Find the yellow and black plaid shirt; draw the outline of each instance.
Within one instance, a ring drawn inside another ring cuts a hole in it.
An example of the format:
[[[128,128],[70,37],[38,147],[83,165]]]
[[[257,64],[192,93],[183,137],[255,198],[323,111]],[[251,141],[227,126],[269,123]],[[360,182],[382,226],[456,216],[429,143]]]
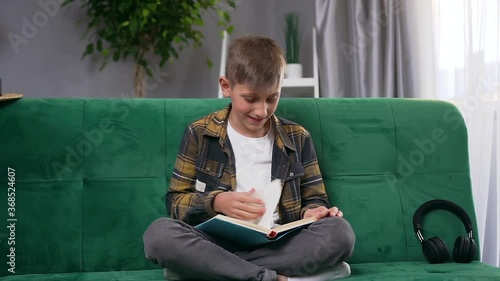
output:
[[[192,225],[200,223],[216,215],[213,209],[213,199],[219,193],[233,190],[236,186],[236,173],[234,156],[228,136],[226,126],[231,105],[224,109],[208,115],[196,121],[186,128],[177,157],[173,174],[166,198],[167,209],[171,217],[182,220]],[[278,209],[280,220],[282,224],[301,219],[306,210],[320,206],[329,207],[325,190],[312,140],[309,132],[299,125],[288,120],[273,115],[271,119],[274,132],[276,132],[273,146],[271,179],[280,179],[283,187]]]

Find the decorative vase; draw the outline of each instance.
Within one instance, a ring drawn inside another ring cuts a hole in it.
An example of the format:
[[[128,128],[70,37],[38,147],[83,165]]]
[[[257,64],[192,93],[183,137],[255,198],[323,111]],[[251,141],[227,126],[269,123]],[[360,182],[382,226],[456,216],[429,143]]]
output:
[[[285,73],[285,77],[288,78],[302,78],[302,65],[298,63],[291,63],[286,65]]]

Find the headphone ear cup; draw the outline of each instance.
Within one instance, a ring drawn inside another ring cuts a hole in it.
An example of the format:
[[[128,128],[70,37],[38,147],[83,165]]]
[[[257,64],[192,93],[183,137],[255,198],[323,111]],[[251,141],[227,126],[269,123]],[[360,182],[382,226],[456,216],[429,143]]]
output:
[[[470,263],[473,259],[475,255],[476,251],[476,244],[474,239],[472,238],[460,236],[456,239],[453,252],[453,258],[455,262],[460,263]]]
[[[475,241],[474,238],[468,238],[470,241],[470,246],[471,244],[470,251],[468,254],[468,258],[467,261],[468,263],[472,262],[472,261],[475,257],[476,256],[476,252],[477,246]]]
[[[424,255],[427,259],[429,263],[442,263],[449,259],[449,253],[448,251],[445,242],[440,238],[435,236],[431,238],[423,241],[422,244],[422,248]]]
[[[469,246],[469,242],[466,237],[460,236],[455,240],[455,242],[453,252],[453,260],[458,263],[462,263],[465,258],[466,253]]]

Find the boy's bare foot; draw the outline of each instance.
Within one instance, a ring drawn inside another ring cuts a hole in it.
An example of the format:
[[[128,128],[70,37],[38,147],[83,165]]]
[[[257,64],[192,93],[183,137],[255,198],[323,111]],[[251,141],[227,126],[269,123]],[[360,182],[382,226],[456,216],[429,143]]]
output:
[[[282,275],[278,275],[277,281],[287,281],[288,279],[288,277]]]

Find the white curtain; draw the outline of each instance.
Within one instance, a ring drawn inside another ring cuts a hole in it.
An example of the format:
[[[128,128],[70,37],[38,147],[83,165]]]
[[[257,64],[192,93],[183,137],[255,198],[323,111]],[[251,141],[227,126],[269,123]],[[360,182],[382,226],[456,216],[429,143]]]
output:
[[[415,24],[411,15],[414,7],[413,1],[387,0],[348,0],[317,0],[315,4],[316,12],[316,28],[318,32],[317,48],[319,60],[320,93],[322,97],[415,97],[420,91],[418,79],[414,79],[416,75],[417,64],[409,60],[420,56],[413,49],[415,35],[422,24]]]
[[[316,0],[316,27],[318,31],[318,48],[321,95],[335,97],[369,97],[373,96],[426,98],[447,100],[455,103],[462,113],[468,129],[471,178],[479,233],[475,234],[479,241],[482,262],[500,267],[500,206],[500,190],[500,146],[500,103],[499,96],[500,72],[500,0],[386,0],[370,1],[356,0],[350,1]],[[384,65],[396,66],[384,69]]]
[[[436,98],[454,102],[461,111],[468,129],[470,164],[473,192],[479,233],[475,235],[479,238],[482,262],[500,267],[500,209],[498,205],[500,197],[500,175],[498,171],[500,166],[500,124],[499,120],[500,106],[499,94],[500,72],[500,0],[432,0],[432,19],[434,46],[434,63],[432,69],[435,73],[434,82]]]

